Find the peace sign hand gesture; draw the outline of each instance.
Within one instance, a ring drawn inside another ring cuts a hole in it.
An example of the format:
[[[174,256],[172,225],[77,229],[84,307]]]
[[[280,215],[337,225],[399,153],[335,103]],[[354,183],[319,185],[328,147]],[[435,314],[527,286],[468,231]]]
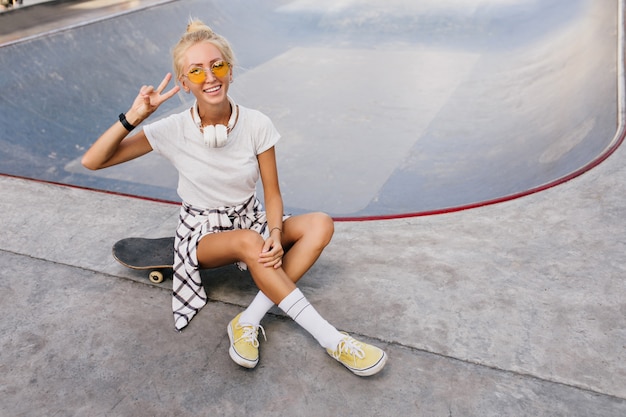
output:
[[[163,91],[172,79],[172,74],[168,73],[156,89],[156,91],[152,85],[148,86],[142,86],[130,109],[126,114],[127,119],[132,124],[136,126],[156,111],[161,104],[169,99],[177,93],[181,89],[177,84],[164,94]]]

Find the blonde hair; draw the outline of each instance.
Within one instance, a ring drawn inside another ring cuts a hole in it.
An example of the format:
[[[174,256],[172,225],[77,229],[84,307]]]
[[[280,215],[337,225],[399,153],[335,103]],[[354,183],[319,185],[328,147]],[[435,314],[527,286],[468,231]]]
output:
[[[187,50],[192,46],[201,42],[209,42],[219,49],[224,59],[229,63],[234,66],[235,57],[232,49],[228,41],[222,36],[217,34],[208,26],[198,19],[190,19],[186,31],[172,50],[173,65],[177,80],[181,78],[184,72],[184,56]]]

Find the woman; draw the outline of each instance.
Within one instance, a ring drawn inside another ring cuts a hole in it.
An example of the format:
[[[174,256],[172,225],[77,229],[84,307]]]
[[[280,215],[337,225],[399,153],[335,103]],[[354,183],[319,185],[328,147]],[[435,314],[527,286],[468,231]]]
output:
[[[96,141],[83,157],[82,164],[89,169],[99,169],[126,162],[155,150],[170,160],[179,172],[178,193],[183,201],[175,241],[173,308],[176,330],[182,330],[207,300],[198,269],[218,267],[233,263],[248,269],[260,291],[247,309],[234,318],[226,327],[230,342],[229,355],[238,364],[252,369],[258,362],[258,332],[262,318],[274,304],[314,336],[329,354],[357,375],[366,376],[380,372],[388,357],[381,349],[358,341],[330,325],[307,301],[295,284],[315,262],[331,239],[334,229],[332,219],[321,212],[288,217],[283,215],[283,202],[279,187],[274,146],[280,137],[269,118],[259,112],[237,105],[227,94],[233,75],[234,55],[228,42],[198,20],[191,22],[173,51],[173,63],[179,85],[165,91],[172,77],[169,73],[157,88],[143,86],[129,110]],[[153,113],[164,102],[180,91],[180,87],[197,99],[192,108],[145,126],[141,132],[128,136],[129,132]],[[256,198],[255,187],[260,175],[263,186],[266,212]]]

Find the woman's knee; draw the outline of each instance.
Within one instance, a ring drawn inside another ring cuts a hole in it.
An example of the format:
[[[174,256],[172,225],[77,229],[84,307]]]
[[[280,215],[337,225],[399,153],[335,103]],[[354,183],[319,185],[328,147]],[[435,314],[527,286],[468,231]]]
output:
[[[326,214],[321,212],[315,212],[302,215],[294,216],[286,220],[284,225],[285,231],[283,245],[287,250],[295,244],[299,242],[305,242],[309,245],[322,249],[329,244],[334,232],[334,223],[332,218]]]
[[[257,259],[263,247],[264,241],[263,237],[255,231],[247,229],[243,229],[239,235],[237,246],[240,252],[239,256],[241,257],[243,261],[248,261],[251,259]]]
[[[312,217],[311,222],[312,223],[310,228],[312,232],[316,234],[320,243],[324,246],[328,245],[334,233],[334,222],[332,218],[325,213],[321,212],[311,213]]]

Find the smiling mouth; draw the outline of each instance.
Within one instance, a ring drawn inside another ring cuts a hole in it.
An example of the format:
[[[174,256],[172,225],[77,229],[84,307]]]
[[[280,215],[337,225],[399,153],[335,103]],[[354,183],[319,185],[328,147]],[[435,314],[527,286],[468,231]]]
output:
[[[221,89],[221,85],[214,87],[203,90],[203,92],[208,93],[213,93],[219,91]]]

